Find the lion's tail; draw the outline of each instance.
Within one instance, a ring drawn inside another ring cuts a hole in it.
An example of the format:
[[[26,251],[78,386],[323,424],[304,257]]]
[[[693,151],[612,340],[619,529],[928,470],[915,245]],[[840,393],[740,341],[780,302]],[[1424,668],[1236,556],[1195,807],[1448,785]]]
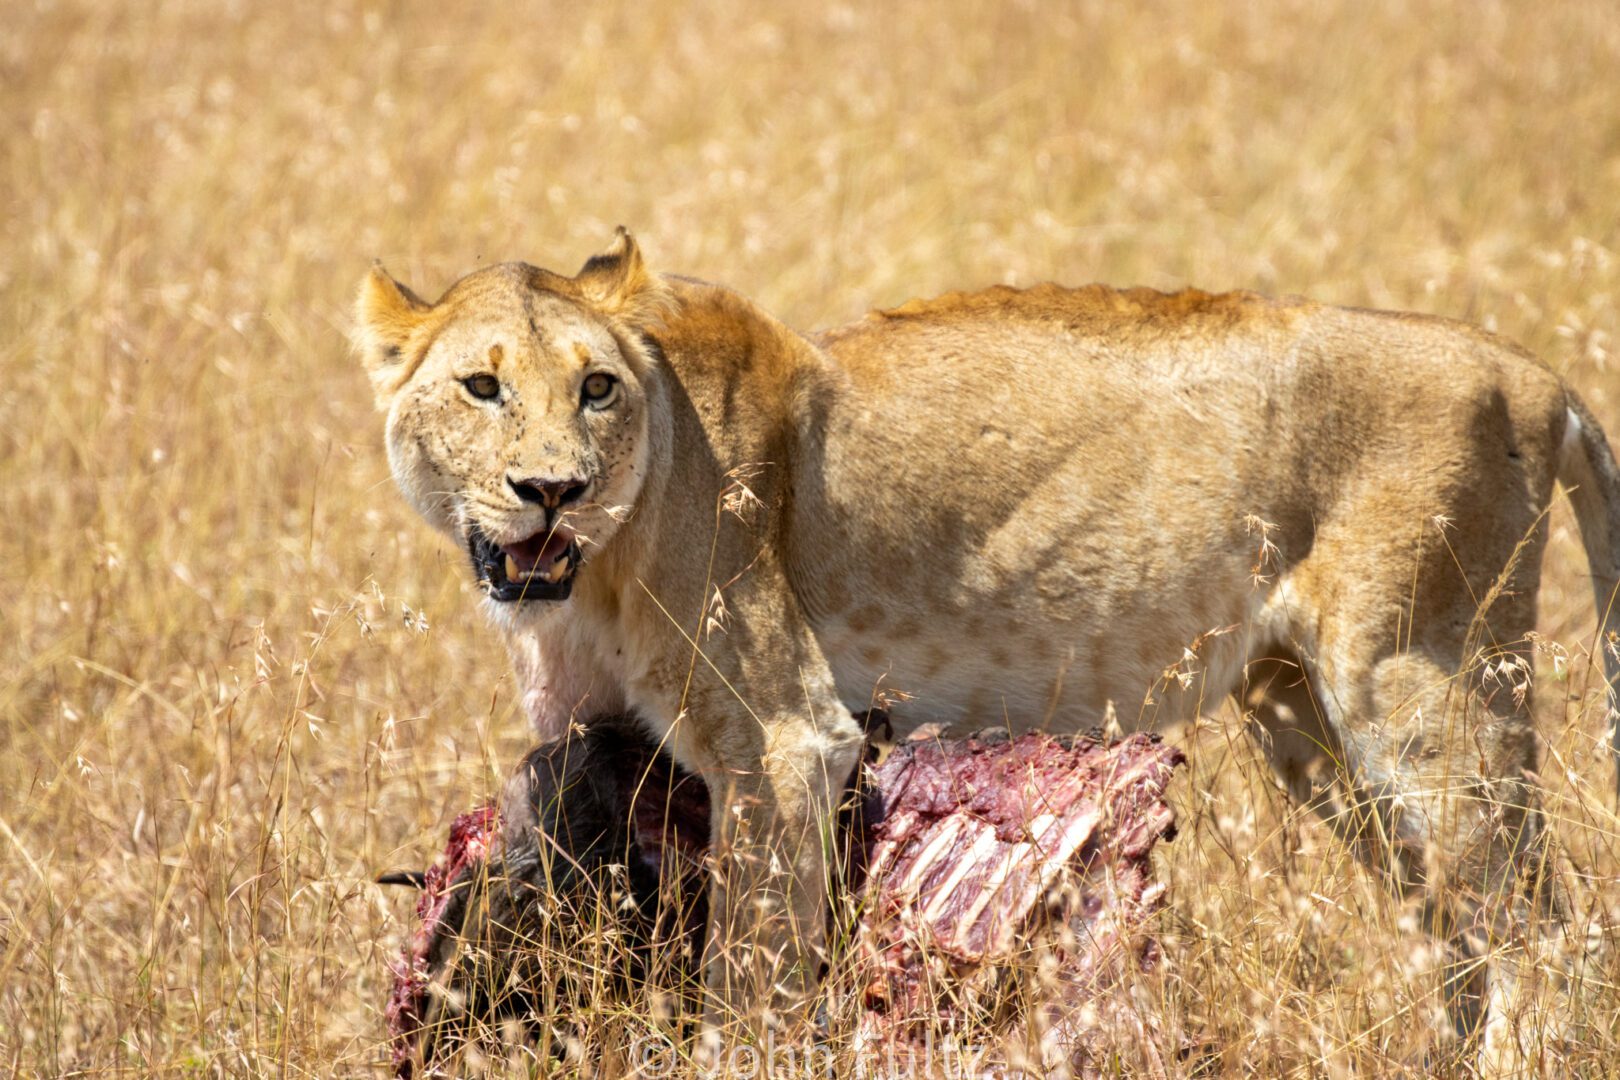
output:
[[[1572,391],[1567,391],[1568,408],[1565,434],[1557,474],[1573,505],[1589,565],[1598,616],[1598,646],[1607,690],[1607,713],[1612,747],[1616,757],[1616,794],[1620,800],[1620,466],[1601,427],[1583,401]]]

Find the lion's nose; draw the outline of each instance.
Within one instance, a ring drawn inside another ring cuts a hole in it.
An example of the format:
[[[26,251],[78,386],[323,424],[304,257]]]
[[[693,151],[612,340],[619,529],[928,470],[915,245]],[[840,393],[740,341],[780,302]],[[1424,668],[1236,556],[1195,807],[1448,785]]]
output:
[[[533,478],[517,479],[509,475],[508,482],[512,490],[524,501],[538,504],[552,510],[559,509],[579,499],[588,488],[588,481],[577,479],[550,480]]]

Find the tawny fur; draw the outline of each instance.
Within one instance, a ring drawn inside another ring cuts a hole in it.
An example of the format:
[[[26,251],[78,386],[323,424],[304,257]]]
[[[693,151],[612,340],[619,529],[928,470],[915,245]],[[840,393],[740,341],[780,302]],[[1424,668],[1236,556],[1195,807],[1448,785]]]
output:
[[[1456,321],[1234,294],[1081,288],[994,289],[909,304],[816,336],[799,335],[735,292],[649,272],[624,234],[573,279],[513,263],[477,271],[428,306],[376,269],[361,290],[359,339],[388,422],[389,457],[401,488],[430,521],[463,543],[469,523],[503,543],[535,533],[540,513],[511,494],[508,477],[589,478],[590,495],[566,517],[585,542],[575,593],[563,604],[489,605],[509,641],[539,733],[552,736],[572,717],[631,708],[718,792],[716,833],[734,854],[717,871],[707,972],[715,1018],[797,1006],[814,986],[822,923],[823,825],[862,742],[851,713],[884,698],[902,731],[921,722],[1081,730],[1111,714],[1127,729],[1189,718],[1238,695],[1282,778],[1405,888],[1450,882],[1432,906],[1436,930],[1504,932],[1519,916],[1539,851],[1528,669],[1547,506],[1559,479],[1571,485],[1607,636],[1620,627],[1613,599],[1620,568],[1620,470],[1596,422],[1553,371],[1515,346]],[[613,409],[582,410],[578,386],[594,370],[620,380]],[[501,403],[474,401],[459,380],[486,371],[504,382]],[[1489,993],[1500,1010],[1513,981],[1500,972]],[[1517,1050],[1499,1033],[1493,1053],[1511,1069]],[[1463,1026],[1479,986],[1457,996]]]

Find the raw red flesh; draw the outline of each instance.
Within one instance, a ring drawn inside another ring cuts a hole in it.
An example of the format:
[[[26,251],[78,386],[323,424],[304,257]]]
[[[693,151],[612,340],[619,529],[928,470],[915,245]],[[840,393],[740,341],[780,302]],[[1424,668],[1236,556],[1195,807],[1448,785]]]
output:
[[[424,999],[431,972],[435,943],[446,931],[443,920],[453,884],[467,877],[471,869],[487,859],[500,819],[495,807],[482,807],[456,817],[443,856],[425,872],[423,886],[415,906],[419,925],[408,941],[399,960],[392,965],[395,979],[385,1011],[390,1032],[395,1035],[393,1059],[401,1076],[410,1076],[412,1048],[409,1040],[398,1037],[403,1033],[420,1031],[424,1022]]]
[[[988,733],[959,739],[909,741],[896,747],[882,763],[862,769],[860,810],[841,822],[857,856],[848,886],[857,902],[852,962],[864,989],[857,1043],[866,1048],[905,1046],[970,1024],[962,1003],[989,996],[1003,973],[1030,969],[1041,949],[1055,959],[1055,991],[1041,1007],[1042,1054],[1088,1071],[1122,1026],[1097,1023],[1098,1013],[1117,1012],[1108,990],[1132,969],[1151,968],[1158,953],[1145,925],[1165,891],[1153,882],[1149,855],[1154,844],[1173,835],[1173,816],[1162,795],[1183,755],[1148,735],[1135,735],[1110,745],[1094,739]],[[615,863],[627,865],[634,901],[622,916],[628,924],[659,905],[659,889],[677,878],[692,901],[672,918],[678,935],[700,939],[703,926],[701,855],[707,843],[707,796],[700,782],[657,754],[632,723],[616,719],[594,722],[586,736],[533,750],[506,790],[500,815],[491,806],[457,818],[444,860],[430,872],[417,908],[421,926],[406,948],[387,1013],[401,1075],[409,1075],[413,1060],[446,1044],[422,1039],[428,983],[456,981],[449,940],[479,938],[487,952],[501,936],[465,922],[474,908],[502,928],[522,921],[524,909],[579,888],[595,871]],[[488,904],[468,905],[466,893],[488,889]],[[1145,1035],[1142,1018],[1131,1014],[1122,1025]],[[540,846],[563,853],[567,860],[535,857]],[[447,915],[447,895],[458,887],[463,897]],[[952,992],[941,993],[941,971]]]
[[[1161,902],[1164,889],[1152,885],[1149,854],[1155,842],[1173,834],[1173,815],[1161,796],[1183,755],[1143,734],[1112,744],[1031,733],[1013,740],[970,738],[908,744],[873,771],[888,812],[869,829],[870,856],[865,909],[855,937],[871,964],[859,1037],[864,1046],[915,1043],[960,1026],[963,989],[988,992],[998,970],[1031,967],[1050,936],[1033,933],[1039,925],[1067,924],[1074,946],[1057,950],[1054,984],[1062,989],[1046,1005],[1045,1055],[1083,1068],[1109,1049],[1095,1044],[1100,1028],[1080,1029],[1073,1018],[1126,972],[1128,965],[1152,966],[1157,947],[1143,934],[1145,919]],[[950,994],[937,993],[940,961],[960,984]]]

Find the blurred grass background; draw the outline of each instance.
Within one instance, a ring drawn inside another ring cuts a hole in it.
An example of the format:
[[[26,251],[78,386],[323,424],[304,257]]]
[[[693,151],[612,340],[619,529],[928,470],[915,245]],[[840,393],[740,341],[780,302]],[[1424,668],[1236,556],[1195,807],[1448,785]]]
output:
[[[1459,316],[1504,332],[1547,358],[1620,433],[1616,296],[1620,289],[1620,12],[1610,0],[1561,2],[1008,3],[491,5],[321,2],[111,4],[17,0],[0,37],[0,478],[0,1047],[0,1069],[29,1074],[367,1074],[383,1059],[381,1004],[409,901],[368,883],[379,868],[421,864],[453,813],[484,795],[528,741],[503,652],[474,611],[460,556],[426,533],[391,488],[366,384],[346,345],[348,298],[373,256],[429,296],[478,264],[520,258],[570,273],[622,223],[635,230],[654,266],[727,282],[805,329],[950,288],[1045,281],[1249,288]],[[1430,951],[1401,937],[1412,918],[1282,800],[1233,723],[1186,732],[1196,766],[1178,792],[1185,829],[1162,858],[1174,888],[1164,927],[1172,971],[1156,1001],[1213,1075],[1422,1075],[1444,1046]],[[1583,915],[1616,901],[1617,837],[1601,710],[1582,694],[1592,619],[1584,565],[1561,503],[1543,593],[1542,630],[1576,655],[1568,672],[1542,672],[1553,815],[1583,877]],[[1585,1044],[1547,1075],[1615,1075],[1620,984],[1613,963],[1580,997]]]

